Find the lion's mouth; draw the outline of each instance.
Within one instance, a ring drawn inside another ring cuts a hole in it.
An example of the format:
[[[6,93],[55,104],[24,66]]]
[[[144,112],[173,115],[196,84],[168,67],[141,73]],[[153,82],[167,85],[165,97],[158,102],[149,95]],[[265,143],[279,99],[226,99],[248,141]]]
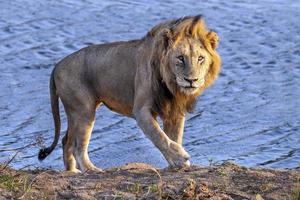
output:
[[[189,86],[184,86],[184,88],[189,89],[194,89],[198,88],[198,87],[191,85]]]
[[[198,87],[191,85],[189,86],[181,86],[182,89],[181,90],[185,93],[190,94],[195,92],[196,90],[197,92]]]
[[[196,81],[192,82],[187,81],[182,79],[178,77],[177,78],[177,83],[179,87],[180,87],[182,92],[190,94],[191,93],[193,93],[199,89],[204,83],[204,79],[200,79]]]

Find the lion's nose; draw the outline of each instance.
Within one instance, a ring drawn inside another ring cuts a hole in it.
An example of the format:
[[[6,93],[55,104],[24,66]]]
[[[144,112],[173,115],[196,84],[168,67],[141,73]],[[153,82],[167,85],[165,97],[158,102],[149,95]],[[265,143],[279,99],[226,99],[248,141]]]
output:
[[[199,79],[197,78],[193,78],[195,79],[191,78],[184,78],[184,80],[185,80],[191,84],[194,82],[195,82]]]

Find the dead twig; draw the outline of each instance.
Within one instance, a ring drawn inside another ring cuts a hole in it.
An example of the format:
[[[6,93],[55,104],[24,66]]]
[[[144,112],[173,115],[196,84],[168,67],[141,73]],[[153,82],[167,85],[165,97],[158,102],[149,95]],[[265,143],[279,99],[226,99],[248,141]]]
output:
[[[5,170],[11,162],[15,159],[18,154],[26,148],[31,147],[29,146],[33,146],[40,145],[42,143],[41,140],[42,139],[37,138],[36,141],[37,142],[31,143],[22,147],[17,148],[13,149],[0,149],[0,152],[9,151],[15,151],[15,153],[12,158],[5,163],[4,167],[1,168],[0,171],[1,172]]]
[[[150,167],[149,169],[156,173],[158,175],[159,179],[159,183],[157,184],[158,194],[158,199],[161,199],[162,197],[162,191],[163,181],[161,176],[157,169],[153,167]],[[151,188],[149,186],[147,193],[144,195],[147,197],[149,195],[150,191]]]
[[[15,158],[17,155],[21,150],[20,150],[16,152],[10,160],[5,163],[4,167],[2,167],[2,169],[0,171],[1,172],[5,170],[8,166]]]

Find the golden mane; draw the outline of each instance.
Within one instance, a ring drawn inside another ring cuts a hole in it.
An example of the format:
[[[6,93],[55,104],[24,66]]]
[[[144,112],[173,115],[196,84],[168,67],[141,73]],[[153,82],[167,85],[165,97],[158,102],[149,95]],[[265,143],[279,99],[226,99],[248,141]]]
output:
[[[218,44],[218,37],[216,33],[206,29],[204,20],[202,15],[194,16],[195,17],[190,16],[163,22],[157,25],[150,30],[145,37],[153,40],[154,42],[154,46],[152,52],[152,57],[151,61],[152,69],[152,80],[153,94],[155,97],[154,108],[153,112],[160,115],[169,116],[171,121],[172,114],[179,113],[183,114],[186,112],[191,112],[193,109],[197,98],[203,91],[206,88],[213,84],[220,71],[221,61],[220,57],[216,51]],[[185,38],[190,38],[199,39],[210,54],[212,62],[208,72],[205,78],[205,85],[197,91],[199,92],[192,95],[185,95],[180,92],[175,82],[174,77],[166,63],[166,54],[170,48],[176,48],[176,45]]]

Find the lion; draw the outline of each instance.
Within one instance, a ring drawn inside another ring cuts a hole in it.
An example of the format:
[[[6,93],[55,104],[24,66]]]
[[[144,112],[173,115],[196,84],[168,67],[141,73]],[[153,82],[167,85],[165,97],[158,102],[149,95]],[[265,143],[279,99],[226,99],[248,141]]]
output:
[[[59,140],[61,126],[59,108],[59,98],[63,104],[66,113],[68,125],[66,133],[62,140],[63,148],[63,159],[66,170],[71,172],[102,171],[91,162],[88,155],[88,147],[95,120],[95,113],[97,108],[102,105],[107,106],[110,110],[135,119],[138,125],[144,133],[161,152],[171,167],[190,167],[190,156],[184,149],[182,145],[183,132],[186,113],[192,111],[197,98],[206,88],[213,84],[219,73],[221,65],[221,59],[216,50],[218,43],[218,37],[216,33],[210,30],[206,29],[203,17],[199,15],[165,21],[155,26],[141,39],[88,46],[62,59],[53,69],[50,80],[50,89],[51,105],[55,128],[55,135],[53,143],[49,147],[41,149],[38,156],[41,161],[52,152]],[[158,116],[163,123],[162,129],[157,121]]]

